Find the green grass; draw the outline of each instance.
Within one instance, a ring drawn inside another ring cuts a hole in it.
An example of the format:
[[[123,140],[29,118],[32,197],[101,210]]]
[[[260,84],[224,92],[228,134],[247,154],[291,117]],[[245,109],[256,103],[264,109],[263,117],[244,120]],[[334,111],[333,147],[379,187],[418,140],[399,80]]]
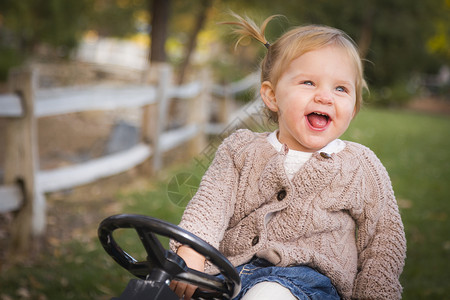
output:
[[[404,287],[403,299],[450,299],[450,198],[450,118],[429,116],[397,111],[370,110],[357,117],[346,135],[347,138],[355,140],[367,145],[375,151],[389,172],[401,211],[406,233],[408,245],[406,266],[402,275],[401,281]]]
[[[368,146],[376,153],[388,170],[400,207],[408,242],[407,262],[401,278],[404,289],[403,299],[450,299],[450,221],[449,217],[450,211],[450,118],[417,114],[408,112],[367,109],[359,114],[343,138],[359,142]],[[132,276],[112,261],[102,249],[95,236],[91,235],[85,238],[65,243],[41,255],[37,263],[31,264],[25,263],[19,266],[2,270],[0,274],[0,300],[19,299],[109,299],[120,294]],[[173,178],[183,173],[194,174],[189,183],[193,186],[202,175],[203,169],[196,167],[193,162],[166,171],[158,181],[150,179],[147,189],[119,194],[117,200],[124,204],[124,209],[119,212],[146,214],[177,224],[183,211],[184,201],[176,197],[181,193],[193,193],[189,185],[174,191]],[[126,250],[139,257],[145,255],[136,237],[131,231],[124,231],[116,235]],[[169,198],[168,189],[176,194],[171,193]],[[187,177],[178,176],[182,180]]]

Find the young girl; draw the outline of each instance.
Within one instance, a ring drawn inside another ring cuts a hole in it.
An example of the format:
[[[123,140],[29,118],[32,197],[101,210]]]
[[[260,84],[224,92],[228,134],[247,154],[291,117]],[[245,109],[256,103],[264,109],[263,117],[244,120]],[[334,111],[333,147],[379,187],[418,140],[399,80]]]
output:
[[[261,64],[261,96],[274,121],[278,122],[278,130],[271,133],[255,133],[248,130],[239,130],[226,139],[218,149],[214,160],[204,176],[197,192],[185,210],[180,226],[202,238],[220,250],[238,269],[242,282],[242,290],[236,299],[400,299],[402,290],[399,280],[404,264],[406,244],[403,226],[388,174],[373,152],[360,144],[339,140],[360,108],[362,100],[362,90],[366,87],[361,60],[353,42],[345,33],[334,28],[315,25],[293,28],[271,45],[263,36],[269,17],[260,30],[251,20],[238,17],[238,34],[255,38],[267,47],[267,53]],[[213,273],[215,271],[203,257],[188,247],[171,243],[190,268]],[[173,281],[171,286],[178,296],[190,299],[196,287]]]

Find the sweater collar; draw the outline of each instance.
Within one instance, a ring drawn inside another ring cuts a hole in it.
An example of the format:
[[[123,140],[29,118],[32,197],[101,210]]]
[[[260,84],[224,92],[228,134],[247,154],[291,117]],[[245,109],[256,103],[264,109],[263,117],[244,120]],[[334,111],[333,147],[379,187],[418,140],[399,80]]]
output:
[[[274,147],[276,151],[286,154],[291,154],[295,156],[302,156],[300,157],[306,156],[310,157],[311,153],[300,151],[289,149],[286,144],[281,144],[277,138],[278,130],[275,130],[268,135],[267,139],[270,144]],[[338,153],[344,149],[346,145],[343,141],[339,139],[335,139],[328,144],[317,152],[321,153],[322,152],[326,153],[330,155],[336,153]]]
[[[287,157],[281,151],[277,151],[267,140],[266,136],[263,148],[272,150],[273,156],[268,157],[268,159],[259,182],[260,191],[263,193],[271,193],[275,190],[285,189],[289,194],[289,190],[293,188],[296,189],[303,199],[315,191],[324,189],[339,172],[342,162],[339,158],[340,153],[331,157],[326,158],[318,152],[312,154],[311,158],[307,160],[290,181],[284,169],[284,163]]]

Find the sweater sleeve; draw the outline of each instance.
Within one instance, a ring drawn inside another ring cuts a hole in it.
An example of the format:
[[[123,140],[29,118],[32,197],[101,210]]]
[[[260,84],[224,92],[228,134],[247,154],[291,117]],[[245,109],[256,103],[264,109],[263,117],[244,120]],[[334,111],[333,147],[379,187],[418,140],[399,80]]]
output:
[[[182,217],[179,226],[198,236],[216,248],[218,248],[233,212],[236,195],[238,172],[235,167],[229,147],[227,147],[227,139],[219,146],[214,159],[202,179],[198,190],[187,206]],[[171,240],[171,246],[172,250],[176,251],[179,245]]]
[[[386,170],[373,152],[369,151],[365,155],[360,157],[366,170],[366,178],[362,188],[363,209],[357,214],[356,218],[358,227],[357,238],[358,262],[358,271],[353,291],[353,299],[401,299],[402,288],[399,279],[404,266],[406,254],[406,242],[403,225],[390,180]]]

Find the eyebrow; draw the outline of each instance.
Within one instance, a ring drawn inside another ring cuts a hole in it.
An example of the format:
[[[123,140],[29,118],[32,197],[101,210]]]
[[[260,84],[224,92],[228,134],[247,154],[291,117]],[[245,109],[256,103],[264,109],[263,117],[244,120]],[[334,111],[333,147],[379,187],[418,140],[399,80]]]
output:
[[[318,76],[315,75],[303,73],[299,73],[290,77],[290,80],[296,81],[299,80],[308,79],[315,80],[313,79]],[[343,79],[338,79],[334,81],[339,85],[343,85],[350,86],[354,88],[356,88],[356,80],[354,81],[350,81]]]
[[[354,82],[346,80],[337,80],[338,84],[347,85],[351,86],[356,87],[356,81]]]

